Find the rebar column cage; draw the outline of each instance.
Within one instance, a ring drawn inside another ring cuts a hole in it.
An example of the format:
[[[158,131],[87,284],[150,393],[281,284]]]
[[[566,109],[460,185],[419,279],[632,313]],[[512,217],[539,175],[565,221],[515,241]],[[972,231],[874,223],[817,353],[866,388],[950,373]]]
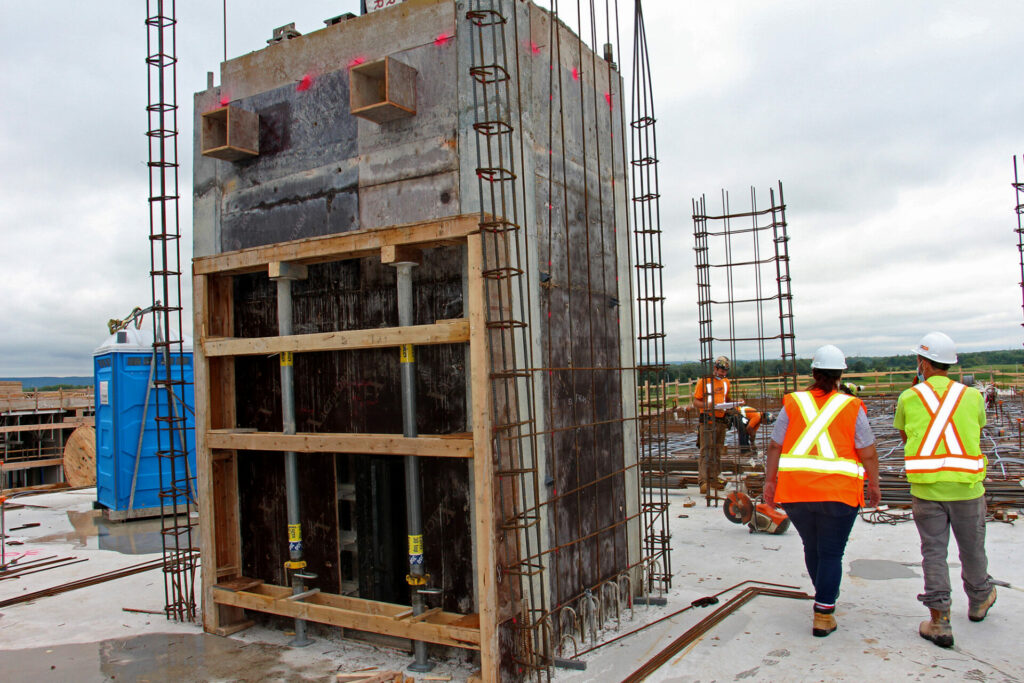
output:
[[[1017,219],[1017,226],[1015,230],[1017,234],[1018,244],[1018,251],[1021,275],[1020,285],[1022,289],[1022,312],[1024,312],[1024,182],[1022,182],[1018,169],[1018,159],[1015,155],[1013,159],[1014,171],[1014,179],[1013,186],[1015,190],[1015,211]],[[1022,164],[1024,164],[1024,156],[1021,157]]]
[[[195,621],[196,607],[194,585],[199,553],[193,542],[193,523],[190,512],[195,486],[188,462],[188,444],[185,394],[187,389],[182,325],[178,158],[178,113],[176,83],[176,0],[147,0],[147,55],[149,207],[152,299],[153,303],[155,417],[158,435],[157,448],[166,617],[179,621]]]
[[[733,398],[741,398],[762,410],[781,399],[782,394],[795,390],[797,374],[787,227],[782,181],[769,192],[769,207],[759,209],[755,188],[750,189],[750,210],[732,213],[728,193],[722,190],[722,214],[709,215],[705,195],[692,201],[697,282],[698,324],[701,363],[706,377],[713,375],[713,362],[717,355],[727,355],[733,362],[733,377],[737,374],[737,359],[754,361],[754,367],[745,366],[745,376],[754,378],[753,388],[732,391]],[[779,356],[769,356],[768,344],[778,341]],[[778,326],[771,325],[767,319],[777,313]],[[769,284],[773,277],[776,285]]]
[[[511,590],[517,616],[504,623],[514,629],[514,657],[519,668],[529,672],[546,672],[550,658],[543,645],[540,621],[545,604],[544,564],[540,559],[541,539],[536,424],[532,376],[533,358],[528,280],[523,277],[525,265],[525,208],[520,204],[525,195],[519,158],[522,154],[521,113],[518,97],[518,23],[514,3],[501,0],[472,0],[466,13],[472,45],[472,63],[468,69],[473,82],[478,189],[480,199],[484,281],[490,365],[488,369],[493,416],[491,439],[502,542],[496,550],[501,576],[512,576]],[[514,38],[505,36],[510,24]],[[514,67],[509,66],[510,50]]]
[[[501,617],[502,641],[513,639],[513,671],[503,659],[503,676],[547,679],[563,641],[596,636],[599,626],[637,595],[671,587],[667,492],[663,486],[641,487],[644,471],[661,471],[668,453],[664,411],[637,408],[637,383],[644,372],[660,376],[665,360],[657,149],[649,60],[640,5],[636,2],[632,110],[627,128],[622,81],[612,53],[619,40],[617,6],[611,2],[559,16],[556,2],[544,11],[543,34],[529,4],[505,0],[470,0],[465,16],[472,45],[473,110],[490,363],[492,439],[500,525],[498,556],[500,589],[511,593],[515,618]],[[534,123],[547,119],[547,139],[530,135],[522,120],[527,113]],[[633,248],[638,262],[628,278]],[[519,79],[523,69],[533,74],[529,81]],[[632,297],[638,308],[619,303]],[[636,229],[628,233],[631,213]]]

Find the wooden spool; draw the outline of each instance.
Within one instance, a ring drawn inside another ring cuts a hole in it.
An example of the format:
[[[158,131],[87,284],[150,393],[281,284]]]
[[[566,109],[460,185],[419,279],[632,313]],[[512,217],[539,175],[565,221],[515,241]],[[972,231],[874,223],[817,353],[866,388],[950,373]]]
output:
[[[63,464],[66,482],[72,487],[91,486],[96,484],[96,432],[93,426],[82,425],[76,428],[67,441],[65,447],[63,455]]]

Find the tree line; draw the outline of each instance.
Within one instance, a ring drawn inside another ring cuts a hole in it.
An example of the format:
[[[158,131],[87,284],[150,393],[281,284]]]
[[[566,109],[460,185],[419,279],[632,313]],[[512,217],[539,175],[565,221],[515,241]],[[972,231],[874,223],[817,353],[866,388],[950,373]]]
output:
[[[847,358],[848,372],[881,372],[914,370],[916,366],[916,356],[909,354],[886,356],[860,356]],[[1024,364],[1024,350],[1011,349],[1003,350],[958,353],[959,366],[967,367],[990,367],[1000,365]],[[762,363],[756,360],[732,360],[729,377],[740,378],[746,377],[777,376],[792,370],[792,363],[787,363],[784,369],[781,359],[771,359]],[[658,373],[644,373],[641,382],[647,380],[653,382],[663,379],[667,381],[686,381],[701,377],[707,371],[701,362],[669,363],[664,370]],[[811,358],[798,358],[795,363],[797,374],[810,374]]]

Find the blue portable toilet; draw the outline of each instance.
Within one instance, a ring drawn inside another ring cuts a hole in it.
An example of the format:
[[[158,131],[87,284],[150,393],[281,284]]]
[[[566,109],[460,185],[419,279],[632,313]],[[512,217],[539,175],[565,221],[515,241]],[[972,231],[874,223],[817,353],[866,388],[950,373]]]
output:
[[[151,374],[153,361],[152,330],[130,328],[116,333],[94,351],[94,372],[97,486],[97,502],[112,520],[158,516],[160,512],[160,467],[169,468],[168,459],[161,463],[158,454],[157,389],[150,384],[157,375]],[[187,452],[188,472],[180,465],[174,479],[180,482],[196,471],[194,432],[194,383],[192,340],[185,338],[182,353],[171,354],[171,379],[180,377],[176,365],[180,365],[185,385],[175,387],[174,415],[186,417],[185,441]],[[170,414],[163,393],[159,396],[161,416]],[[159,356],[157,369],[163,377],[164,358]],[[175,435],[175,447],[181,449],[181,436]],[[170,485],[170,472],[164,471],[164,480]],[[193,495],[196,486],[193,478],[191,485]]]

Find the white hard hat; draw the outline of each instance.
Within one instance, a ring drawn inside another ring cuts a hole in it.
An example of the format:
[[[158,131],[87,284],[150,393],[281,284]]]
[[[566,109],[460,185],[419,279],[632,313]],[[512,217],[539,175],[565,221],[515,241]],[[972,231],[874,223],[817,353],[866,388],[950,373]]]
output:
[[[839,348],[831,344],[827,344],[818,348],[813,355],[811,366],[812,369],[845,370],[847,367],[844,354]]]
[[[957,363],[957,356],[955,344],[949,336],[941,332],[936,331],[924,335],[917,346],[911,350],[916,354],[933,361],[948,364],[953,364]]]

